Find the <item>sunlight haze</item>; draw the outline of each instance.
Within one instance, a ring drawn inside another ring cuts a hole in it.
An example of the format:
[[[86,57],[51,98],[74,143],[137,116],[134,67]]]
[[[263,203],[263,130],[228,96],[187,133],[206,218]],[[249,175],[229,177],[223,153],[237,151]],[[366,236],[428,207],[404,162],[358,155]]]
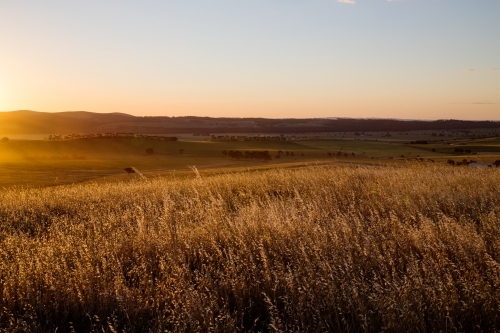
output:
[[[51,112],[78,110],[97,112],[121,112],[138,115],[237,117],[297,118],[320,117],[360,117],[426,119],[478,119],[500,120],[500,2],[496,0],[342,0],[298,0],[122,1],[19,1],[0,2],[0,111],[31,110]]]

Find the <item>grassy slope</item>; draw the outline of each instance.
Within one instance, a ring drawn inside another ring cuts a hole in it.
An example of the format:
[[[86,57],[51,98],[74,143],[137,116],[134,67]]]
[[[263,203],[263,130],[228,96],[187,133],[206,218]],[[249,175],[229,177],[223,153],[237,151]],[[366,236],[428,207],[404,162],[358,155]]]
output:
[[[462,156],[452,156],[455,146],[434,143],[427,145],[408,145],[398,140],[406,136],[393,132],[392,142],[384,141],[374,141],[376,136],[358,140],[335,138],[324,140],[315,139],[279,142],[226,142],[192,141],[193,137],[176,142],[169,142],[139,139],[101,139],[62,141],[57,142],[38,140],[17,141],[13,140],[7,144],[0,144],[0,187],[17,185],[40,186],[78,183],[88,181],[112,181],[132,178],[125,174],[124,167],[134,166],[149,177],[160,175],[171,175],[172,171],[187,170],[189,165],[194,165],[201,169],[218,168],[222,171],[235,166],[250,167],[258,165],[267,166],[269,162],[251,161],[237,161],[222,155],[222,150],[268,150],[274,158],[279,150],[295,152],[294,157],[284,155],[279,159],[273,160],[271,164],[277,164],[303,162],[347,162],[364,164],[386,162],[390,156],[396,159],[390,163],[404,163],[406,159],[418,157],[430,158],[443,163],[449,158],[460,160],[465,158],[492,162],[500,157],[500,144],[498,139],[480,140],[471,140],[454,143],[461,147],[480,152],[480,155]],[[349,154],[349,158],[334,159],[328,158],[327,153],[335,153],[339,151]],[[74,154],[87,157],[83,160],[51,159],[70,156]],[[145,156],[145,148],[154,148],[155,156]],[[421,137],[426,133],[418,133]],[[431,152],[434,147],[437,152]],[[411,137],[418,135],[411,133]],[[182,148],[184,153],[180,154]]]
[[[0,146],[0,186],[19,185],[41,186],[46,185],[74,183],[91,180],[110,179],[125,179],[126,175],[123,169],[131,165],[145,173],[151,175],[168,173],[174,170],[187,170],[189,165],[195,165],[199,167],[225,167],[240,163],[222,155],[222,150],[269,150],[274,155],[279,149],[301,151],[307,153],[318,150],[314,148],[305,148],[292,142],[277,143],[273,142],[221,142],[191,141],[169,142],[133,139],[129,140],[121,139],[107,139],[105,140],[80,140],[53,142],[47,141],[13,141]],[[73,155],[86,156],[86,160],[65,160],[51,159],[52,155],[59,158]],[[154,148],[155,156],[145,156],[145,148]],[[293,158],[283,158],[278,162],[293,162]],[[244,162],[244,166],[252,166],[257,162]],[[26,160],[25,157],[39,158],[35,160]],[[182,148],[184,153],[180,154]]]
[[[37,189],[0,190],[0,326],[10,331],[68,331],[71,325],[77,331],[99,330],[136,332],[143,331],[207,332],[264,331],[439,331],[498,331],[500,327],[500,170],[421,165],[409,167],[311,167],[294,170],[274,170],[257,173],[228,174],[181,181],[160,179],[102,185],[95,184]]]

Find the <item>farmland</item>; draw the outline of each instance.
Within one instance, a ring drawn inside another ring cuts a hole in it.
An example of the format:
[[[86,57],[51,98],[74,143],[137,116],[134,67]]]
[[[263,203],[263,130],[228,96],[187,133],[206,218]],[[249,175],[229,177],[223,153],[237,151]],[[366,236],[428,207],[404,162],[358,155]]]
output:
[[[394,164],[402,164],[421,159],[438,163],[445,163],[450,159],[458,161],[464,159],[491,163],[500,158],[500,140],[491,129],[444,134],[426,131],[394,132],[367,132],[362,135],[353,132],[287,135],[285,141],[213,141],[210,136],[179,135],[178,141],[172,142],[157,140],[150,140],[143,137],[105,139],[101,138],[53,141],[31,136],[15,136],[6,143],[0,143],[0,187],[17,186],[48,186],[70,184],[93,181],[98,182],[122,181],[134,178],[123,171],[125,167],[133,166],[139,170],[147,177],[183,177],[191,166],[196,166],[200,171],[213,173],[250,168],[268,168],[276,166],[297,166],[305,163],[336,164],[343,163],[369,165]],[[272,159],[268,161],[253,159],[235,159],[223,154],[224,151],[268,151]],[[455,154],[456,147],[470,151],[469,153]],[[427,140],[427,144],[410,144]],[[147,154],[146,149],[152,149],[153,154]],[[228,138],[233,135],[225,134]]]
[[[491,331],[500,330],[500,210],[500,168],[453,167],[447,162],[467,160],[490,163],[500,158],[500,140],[488,130],[443,136],[432,132],[391,132],[298,134],[275,141],[258,140],[236,141],[237,135],[225,134],[228,139],[213,140],[210,136],[180,135],[175,142],[145,137],[48,140],[40,137],[14,137],[0,143],[0,327],[6,331],[96,331],[115,332],[170,331],[174,332],[315,331]],[[123,168],[133,166],[142,174],[127,174]]]
[[[221,154],[225,150],[266,150],[276,153],[281,149],[293,151],[308,156],[304,160],[313,160],[319,156],[320,149],[301,145],[293,142],[284,142],[280,143],[268,142],[251,143],[241,142],[234,143],[230,142],[184,141],[172,142],[117,139],[92,139],[93,140],[48,141],[44,140],[12,141],[5,145],[0,145],[0,154],[2,158],[0,164],[0,185],[26,185],[37,186],[73,183],[92,180],[97,181],[128,179],[123,169],[131,165],[145,174],[150,176],[167,175],[180,170],[189,170],[188,166],[194,165],[201,168],[217,168],[230,167],[236,165],[247,167],[256,166],[259,162],[252,161],[237,161]],[[283,158],[279,161],[283,163],[298,162],[298,158]],[[153,148],[154,154],[148,157],[144,151],[149,148]]]

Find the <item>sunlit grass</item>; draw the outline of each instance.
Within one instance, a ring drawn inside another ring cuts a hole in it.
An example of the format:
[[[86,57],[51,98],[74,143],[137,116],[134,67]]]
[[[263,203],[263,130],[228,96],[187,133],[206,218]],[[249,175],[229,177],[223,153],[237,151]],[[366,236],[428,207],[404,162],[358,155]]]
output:
[[[10,189],[0,191],[0,326],[9,331],[110,331],[140,332],[145,331],[207,332],[266,331],[493,331],[500,329],[500,170],[423,165],[402,167],[337,167],[315,166],[300,169],[226,174],[180,180],[152,179],[123,183],[78,185],[40,189]]]

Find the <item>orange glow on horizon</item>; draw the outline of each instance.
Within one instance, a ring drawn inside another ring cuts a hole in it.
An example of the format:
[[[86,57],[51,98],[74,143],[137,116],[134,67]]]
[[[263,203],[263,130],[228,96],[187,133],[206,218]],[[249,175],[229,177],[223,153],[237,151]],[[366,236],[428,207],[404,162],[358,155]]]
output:
[[[0,9],[0,44],[5,51],[0,53],[0,111],[27,110],[50,112],[73,111],[120,112],[141,116],[184,116],[296,118],[332,117],[372,118],[500,120],[500,49],[497,30],[499,1],[486,1],[480,5],[464,0],[435,4],[431,1],[402,1],[356,2],[353,6],[337,1],[324,2],[214,1],[191,3],[184,1],[153,1],[146,5],[140,2],[123,4],[91,0],[84,2],[27,2],[13,2]]]

